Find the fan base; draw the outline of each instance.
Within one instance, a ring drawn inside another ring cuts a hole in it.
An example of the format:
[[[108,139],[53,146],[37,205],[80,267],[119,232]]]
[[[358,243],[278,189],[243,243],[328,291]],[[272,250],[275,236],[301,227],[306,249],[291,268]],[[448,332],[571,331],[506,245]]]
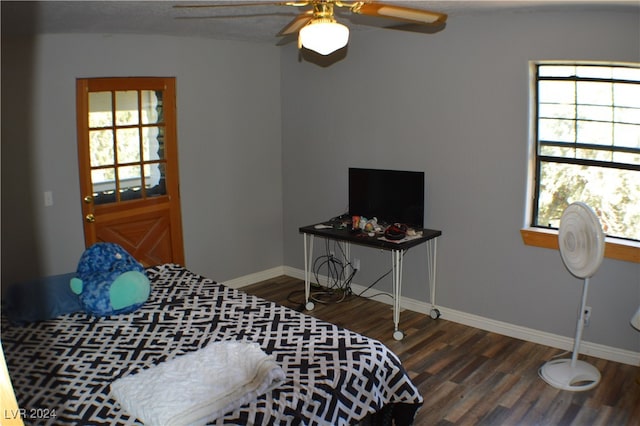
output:
[[[600,381],[601,375],[598,369],[584,361],[576,360],[573,367],[571,359],[559,359],[549,361],[541,367],[539,373],[541,378],[550,385],[563,390],[576,391],[585,391],[594,388]]]

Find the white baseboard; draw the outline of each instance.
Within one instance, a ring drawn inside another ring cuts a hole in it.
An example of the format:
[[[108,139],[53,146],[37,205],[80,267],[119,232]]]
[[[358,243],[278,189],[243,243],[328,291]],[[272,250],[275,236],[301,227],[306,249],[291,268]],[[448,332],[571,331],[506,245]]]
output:
[[[561,349],[572,352],[575,339],[512,324],[442,307],[438,307],[444,319],[488,331],[531,342]],[[580,353],[591,356],[635,366],[640,366],[640,352],[636,352],[584,341],[580,342]],[[404,304],[404,299],[402,304],[409,309],[415,310]]]
[[[566,337],[491,319],[440,306],[437,307],[443,319],[476,328],[531,342],[569,351],[573,350],[574,338]],[[636,352],[584,341],[580,345],[580,353],[599,358],[635,366],[640,366],[640,352]],[[274,278],[278,276],[285,275],[304,280],[304,271],[299,269],[286,266],[281,266],[228,281],[223,283],[229,287],[238,288],[261,281]],[[430,303],[408,298],[401,297],[401,306],[405,309],[425,314],[429,314],[432,308]],[[388,293],[388,297],[378,296],[372,298],[392,306],[392,299]],[[352,283],[352,288],[356,294],[363,292],[366,287]]]
[[[286,275],[284,266],[279,266],[263,271],[251,274],[230,280],[222,282],[225,286],[237,289],[245,286],[260,282],[266,280],[275,278],[279,276]],[[304,280],[304,273],[302,278]]]

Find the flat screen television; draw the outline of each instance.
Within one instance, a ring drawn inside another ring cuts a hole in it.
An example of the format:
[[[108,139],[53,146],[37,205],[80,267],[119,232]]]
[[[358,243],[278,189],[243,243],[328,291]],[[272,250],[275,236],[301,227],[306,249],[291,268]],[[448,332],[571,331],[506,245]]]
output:
[[[349,206],[349,215],[363,216],[369,219],[376,217],[379,222],[394,223],[400,223],[415,227],[424,228],[424,172],[355,168],[349,168],[348,180],[349,190],[348,196]]]

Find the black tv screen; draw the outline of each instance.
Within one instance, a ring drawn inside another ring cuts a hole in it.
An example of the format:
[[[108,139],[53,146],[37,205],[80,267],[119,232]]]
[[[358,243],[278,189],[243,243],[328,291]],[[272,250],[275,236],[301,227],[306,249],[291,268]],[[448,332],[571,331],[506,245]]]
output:
[[[400,223],[419,228],[424,227],[424,172],[354,168],[349,168],[349,215],[363,216],[369,219],[376,217],[379,222],[394,223]]]

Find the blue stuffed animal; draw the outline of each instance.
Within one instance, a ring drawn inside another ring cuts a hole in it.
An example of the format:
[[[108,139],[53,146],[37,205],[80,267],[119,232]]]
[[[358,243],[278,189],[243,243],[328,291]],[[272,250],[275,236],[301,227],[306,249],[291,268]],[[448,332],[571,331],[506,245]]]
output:
[[[134,311],[143,305],[149,297],[150,291],[150,283],[143,266],[119,245],[114,243],[99,242],[93,245],[84,252],[80,259],[77,270],[77,276],[70,281],[71,290],[79,296],[80,304],[86,312],[99,316],[127,313]]]

